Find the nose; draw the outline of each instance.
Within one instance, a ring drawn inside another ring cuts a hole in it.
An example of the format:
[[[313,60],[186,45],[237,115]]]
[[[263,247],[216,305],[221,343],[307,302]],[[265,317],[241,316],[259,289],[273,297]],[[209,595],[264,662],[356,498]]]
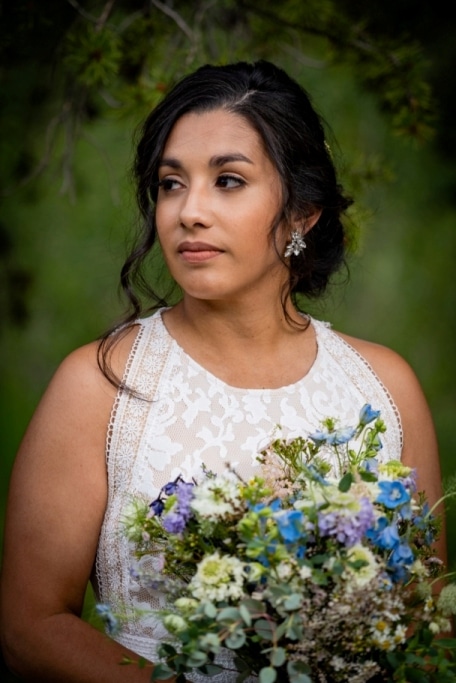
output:
[[[204,185],[199,183],[190,185],[182,197],[182,202],[180,207],[179,218],[180,224],[184,227],[189,229],[196,227],[205,228],[210,227],[211,221],[210,217],[211,213],[208,192]]]

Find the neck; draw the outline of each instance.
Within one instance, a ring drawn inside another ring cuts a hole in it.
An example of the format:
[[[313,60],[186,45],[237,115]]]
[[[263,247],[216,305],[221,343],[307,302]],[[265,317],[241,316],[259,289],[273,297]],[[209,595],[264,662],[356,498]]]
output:
[[[176,322],[183,328],[191,329],[193,333],[205,340],[213,339],[220,342],[219,337],[233,343],[236,338],[245,343],[252,339],[255,343],[273,341],[284,334],[289,335],[302,325],[302,316],[296,311],[290,299],[284,308],[280,300],[274,301],[241,303],[237,302],[202,301],[189,297],[185,297],[173,310]]]

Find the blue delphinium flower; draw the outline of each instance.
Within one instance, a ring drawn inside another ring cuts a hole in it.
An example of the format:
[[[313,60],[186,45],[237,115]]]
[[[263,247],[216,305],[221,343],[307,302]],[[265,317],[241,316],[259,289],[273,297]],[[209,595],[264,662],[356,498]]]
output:
[[[167,484],[163,486],[161,490],[164,494],[168,496],[173,495],[176,491],[179,479],[176,479],[176,480],[172,482],[168,482]]]
[[[351,427],[346,427],[329,431],[318,430],[314,433],[309,435],[312,440],[318,444],[326,443],[326,444],[335,446],[344,444],[350,441],[354,436],[356,432],[356,429]]]
[[[364,467],[366,471],[378,476],[379,467],[379,463],[377,459],[373,457],[372,458],[368,458],[362,462],[362,466]]]
[[[95,609],[98,614],[101,618],[104,623],[107,634],[112,636],[119,632],[119,621],[112,612],[111,607],[107,604],[97,604]]]
[[[259,512],[266,508],[271,509],[273,513],[280,510],[282,505],[282,501],[278,498],[266,504],[262,502],[256,504],[248,507],[254,512]]]
[[[161,516],[162,513],[164,509],[164,502],[160,497],[151,502],[149,506],[155,516]]]
[[[376,526],[370,529],[366,532],[366,536],[377,547],[384,550],[390,550],[396,547],[400,542],[400,538],[396,522],[389,523],[388,519],[386,517],[382,517],[377,520]]]
[[[428,502],[425,502],[422,507],[421,514],[417,515],[412,518],[412,524],[417,528],[424,532],[424,540],[427,545],[431,546],[435,540],[435,531],[432,526],[435,517],[431,514]]]
[[[377,419],[380,415],[380,410],[373,410],[370,404],[365,404],[361,410],[359,416],[359,425],[364,426]]]
[[[404,486],[400,481],[396,480],[394,481],[379,481],[378,485],[381,490],[381,492],[375,501],[390,509],[394,509],[410,501],[410,495]]]
[[[298,540],[305,534],[304,525],[305,518],[302,512],[297,510],[285,510],[287,511],[282,511],[274,515],[280,533],[285,542],[290,543],[296,542]]]
[[[413,552],[409,545],[405,542],[402,542],[395,547],[388,559],[388,563],[387,563],[393,582],[405,581],[409,574],[408,567],[416,560]]]

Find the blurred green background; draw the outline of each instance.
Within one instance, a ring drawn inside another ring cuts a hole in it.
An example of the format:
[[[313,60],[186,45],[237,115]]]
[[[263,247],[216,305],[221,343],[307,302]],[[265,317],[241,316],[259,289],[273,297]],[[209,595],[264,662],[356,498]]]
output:
[[[350,259],[350,281],[335,283],[323,301],[309,303],[311,313],[334,323],[335,329],[391,346],[409,361],[421,381],[433,413],[440,445],[444,482],[448,488],[456,481],[456,367],[454,362],[456,323],[454,272],[456,259],[456,133],[453,125],[456,110],[454,25],[444,1],[362,3],[355,0],[294,2],[286,0],[273,9],[261,2],[153,2],[49,0],[42,2],[21,1],[1,8],[1,152],[0,279],[1,435],[0,520],[2,529],[8,480],[17,447],[31,415],[54,370],[68,352],[104,332],[124,308],[117,291],[118,274],[135,224],[134,190],[129,177],[135,129],[150,108],[177,78],[201,63],[269,58],[288,70],[311,94],[315,105],[330,125],[329,142],[344,181],[357,200],[352,217],[355,248]],[[448,505],[449,565],[456,570],[456,505]]]

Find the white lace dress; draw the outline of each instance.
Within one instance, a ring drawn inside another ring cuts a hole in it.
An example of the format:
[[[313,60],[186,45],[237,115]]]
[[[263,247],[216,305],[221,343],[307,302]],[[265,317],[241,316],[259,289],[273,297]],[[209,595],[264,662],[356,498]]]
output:
[[[120,390],[114,406],[107,441],[107,462],[109,485],[108,502],[100,537],[96,564],[97,596],[101,602],[133,610],[145,610],[146,615],[131,620],[117,637],[120,642],[147,659],[156,661],[156,646],[165,634],[156,620],[147,612],[164,604],[162,595],[145,590],[131,578],[130,569],[134,562],[132,550],[122,531],[122,516],[132,497],[143,496],[149,501],[157,497],[162,486],[180,475],[187,481],[201,473],[201,465],[221,474],[229,462],[243,478],[249,477],[257,468],[256,454],[269,443],[277,425],[281,425],[281,433],[285,438],[313,433],[325,417],[339,418],[343,426],[356,424],[360,409],[367,402],[380,411],[388,427],[379,459],[400,459],[402,443],[402,432],[398,412],[390,396],[368,363],[326,324],[312,319],[317,341],[317,356],[309,372],[296,383],[276,389],[244,389],[231,387],[204,369],[183,351],[167,331],[159,311],[151,317],[143,320],[129,359],[124,379],[128,385],[149,398],[145,401]],[[224,672],[213,678],[195,675],[191,680],[227,683],[235,681],[233,674]]]

